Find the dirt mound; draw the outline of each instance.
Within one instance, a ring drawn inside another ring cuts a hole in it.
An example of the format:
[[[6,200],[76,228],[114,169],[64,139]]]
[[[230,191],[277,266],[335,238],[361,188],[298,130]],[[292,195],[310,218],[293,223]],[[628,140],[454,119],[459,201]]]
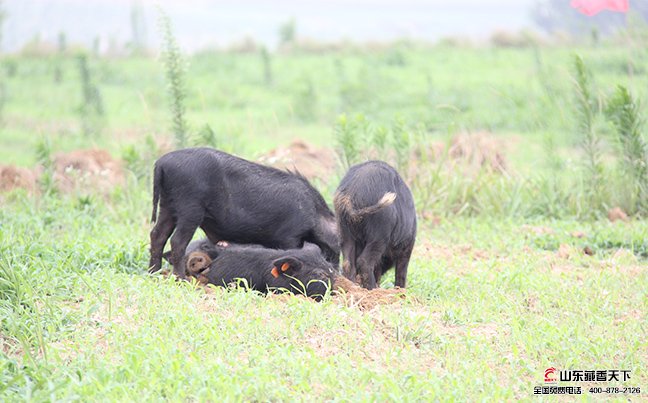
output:
[[[317,148],[301,140],[295,140],[287,147],[278,147],[263,155],[258,159],[261,163],[282,169],[298,170],[304,176],[309,179],[318,179],[326,183],[335,172],[336,166],[336,156],[333,150],[325,148]]]
[[[427,144],[418,146],[412,154],[407,178],[415,178],[426,174],[430,164],[454,175],[458,170],[469,176],[474,176],[483,170],[498,174],[508,171],[506,157],[508,146],[504,140],[486,131],[473,133],[459,133],[453,136],[449,142],[438,140],[431,141]]]
[[[610,222],[622,221],[625,222],[629,221],[628,215],[619,207],[611,208],[608,212],[608,218]]]
[[[53,160],[55,181],[59,190],[66,192],[70,192],[77,189],[85,189],[89,188],[103,192],[107,192],[117,185],[123,185],[125,182],[125,177],[121,162],[112,158],[108,151],[97,149],[91,149],[89,150],[77,150],[66,153],[60,153],[55,155]]]
[[[486,132],[479,132],[475,133],[464,133],[456,135],[452,140],[448,153],[451,158],[455,160],[460,160],[470,167],[476,169],[485,168],[497,172],[502,172],[506,171],[506,161],[504,155],[504,146],[502,142],[490,133]]]
[[[378,289],[368,290],[363,288],[342,276],[338,276],[335,280],[333,287],[335,291],[334,300],[342,303],[348,306],[356,306],[362,310],[370,310],[380,305],[390,305],[402,300],[405,296],[405,289],[398,288],[392,289]]]
[[[26,168],[17,167],[10,165],[0,166],[0,192],[7,192],[19,188],[23,188],[30,192],[35,191],[37,183],[37,175],[32,171]]]

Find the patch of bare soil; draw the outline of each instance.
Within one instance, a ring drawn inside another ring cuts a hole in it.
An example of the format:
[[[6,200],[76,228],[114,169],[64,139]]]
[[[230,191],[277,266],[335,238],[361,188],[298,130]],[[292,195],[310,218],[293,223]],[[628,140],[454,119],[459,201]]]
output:
[[[619,207],[611,208],[608,212],[608,218],[610,222],[622,221],[625,222],[629,221],[628,215]]]
[[[7,338],[0,333],[0,351],[5,355],[10,357],[17,358],[22,355],[23,351],[22,348],[17,341]]]
[[[5,192],[20,188],[25,189],[30,192],[34,192],[36,190],[37,180],[37,176],[33,171],[26,168],[11,166],[13,165],[6,165],[4,166],[0,166],[0,192]]]
[[[419,146],[412,152],[408,171],[404,173],[409,180],[429,175],[429,170],[431,166],[444,172],[455,174],[458,169],[464,174],[471,176],[483,171],[499,174],[509,171],[506,157],[509,147],[509,139],[505,140],[486,131],[473,133],[459,133],[453,136],[449,144],[443,141],[433,141],[423,146]]]
[[[398,288],[390,289],[382,289],[378,288],[371,290],[365,289],[342,276],[338,276],[335,280],[333,287],[335,291],[334,300],[339,303],[349,306],[354,306],[362,310],[371,310],[380,305],[389,305],[400,301],[406,297],[405,289]]]
[[[64,192],[69,192],[80,189],[90,189],[97,190],[101,192],[109,192],[114,186],[125,184],[125,177],[122,165],[120,161],[113,158],[107,151],[99,149],[92,149],[88,150],[77,150],[66,153],[60,153],[55,155],[53,160],[55,173],[54,176],[57,187]]]
[[[53,156],[54,181],[60,191],[68,193],[78,190],[92,190],[106,193],[116,186],[125,184],[125,175],[121,161],[113,158],[107,151],[99,149],[92,149],[88,150],[77,150],[66,153],[59,153]],[[37,167],[32,169],[17,167],[10,165],[0,166],[0,192],[7,192],[19,188],[23,188],[36,193],[38,181],[43,172],[43,167]]]
[[[567,244],[561,244],[557,251],[548,251],[538,252],[538,257],[545,263],[540,266],[545,267],[554,274],[571,274],[575,275],[576,279],[581,280],[588,276],[588,272],[595,270],[600,271],[608,271],[636,277],[648,272],[648,266],[642,263],[632,251],[625,249],[619,249],[610,255],[597,254],[597,251],[587,246],[582,248]]]
[[[316,179],[326,182],[330,179],[335,172],[336,166],[336,157],[333,149],[323,148],[317,148],[301,140],[295,140],[287,147],[282,147],[276,148],[263,155],[259,158],[259,162],[271,166],[282,169],[296,170],[309,180]]]
[[[440,246],[428,240],[418,240],[415,246],[415,254],[428,260],[440,260],[449,261],[461,256],[478,261],[483,260],[487,260],[494,257],[498,257],[494,252],[476,248],[470,244],[459,244],[451,246],[444,245]]]
[[[558,249],[556,253],[557,256],[562,259],[569,259],[571,255],[572,256],[576,254],[577,254],[577,252],[574,247],[568,244],[560,244]]]
[[[469,167],[475,170],[483,168],[496,172],[502,172],[506,171],[506,161],[504,155],[504,145],[502,141],[491,134],[487,132],[478,132],[476,133],[462,133],[457,135],[452,139],[450,147],[448,151],[449,156],[455,160],[460,160]]]
[[[540,226],[522,225],[522,231],[536,235],[547,235],[554,234],[555,232],[552,228],[548,227]]]

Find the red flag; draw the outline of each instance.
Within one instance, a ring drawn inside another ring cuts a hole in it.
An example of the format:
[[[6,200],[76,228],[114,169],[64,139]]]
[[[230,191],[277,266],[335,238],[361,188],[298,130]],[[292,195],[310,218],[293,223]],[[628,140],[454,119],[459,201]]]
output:
[[[571,0],[571,6],[587,16],[592,16],[604,10],[608,10],[622,12],[627,12],[629,8],[629,0]]]

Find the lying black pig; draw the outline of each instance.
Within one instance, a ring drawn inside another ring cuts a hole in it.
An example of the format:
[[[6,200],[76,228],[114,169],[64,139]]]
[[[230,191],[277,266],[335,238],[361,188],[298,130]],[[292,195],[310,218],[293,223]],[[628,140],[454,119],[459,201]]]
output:
[[[325,260],[319,247],[315,244],[307,243],[300,249],[281,250],[264,248],[257,245],[225,244],[221,242],[213,246],[207,239],[190,244],[194,250],[185,256],[187,275],[197,278],[200,282],[223,286],[242,281],[245,286],[264,293],[271,292],[283,292],[287,291],[308,296],[320,301],[332,284],[337,272],[334,266]]]

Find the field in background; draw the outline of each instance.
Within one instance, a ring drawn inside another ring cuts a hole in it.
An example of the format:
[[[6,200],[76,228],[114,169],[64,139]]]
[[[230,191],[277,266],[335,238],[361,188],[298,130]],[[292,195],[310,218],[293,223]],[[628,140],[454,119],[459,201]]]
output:
[[[178,400],[285,400],[307,396],[319,399],[416,400],[493,398],[497,400],[532,399],[534,385],[543,385],[544,369],[630,369],[633,377],[622,386],[647,387],[648,225],[642,199],[628,193],[615,127],[598,112],[594,124],[602,152],[601,197],[591,193],[575,88],[574,53],[580,54],[590,75],[595,110],[602,109],[619,84],[627,86],[636,98],[648,98],[648,52],[637,47],[505,48],[426,47],[404,43],[395,46],[311,52],[198,53],[187,61],[185,105],[191,144],[213,145],[244,157],[274,163],[292,149],[304,168],[316,166],[309,174],[329,202],[346,164],[372,157],[384,158],[400,168],[414,190],[421,222],[405,299],[368,309],[354,301],[329,298],[320,304],[300,298],[264,297],[240,290],[207,293],[146,272],[150,207],[150,170],[156,156],[175,147],[162,62],[148,58],[107,59],[60,54],[45,57],[5,56],[1,62],[0,163],[38,169],[40,177],[30,187],[0,194],[0,400],[123,400],[164,398]],[[57,157],[57,153],[90,148],[107,149],[113,156],[97,156],[97,176],[84,181],[67,170],[73,156]],[[119,166],[115,181],[101,170],[108,159]],[[607,212],[618,205],[630,215],[611,215]],[[393,287],[392,271],[384,279],[383,287]],[[99,177],[107,183],[93,189]]]
[[[646,67],[648,53],[631,48],[497,48],[425,47],[404,44],[374,49],[355,49],[324,52],[300,52],[269,55],[267,71],[261,53],[208,53],[195,55],[188,60],[186,108],[190,128],[195,134],[208,124],[221,141],[249,158],[296,137],[322,145],[331,144],[335,120],[340,113],[363,114],[369,119],[386,124],[398,118],[413,126],[422,126],[429,137],[469,130],[485,130],[501,135],[517,135],[534,144],[541,143],[543,134],[550,133],[562,145],[572,145],[577,141],[574,137],[572,67],[572,55],[581,53],[602,94],[611,93],[617,84],[628,85],[640,98],[645,95],[648,82]],[[24,165],[34,164],[33,146],[41,136],[51,137],[55,149],[66,150],[96,145],[117,154],[125,144],[141,141],[148,134],[161,138],[171,138],[163,65],[156,59],[89,59],[90,80],[99,90],[105,111],[102,132],[83,137],[80,111],[85,100],[78,59],[71,55],[45,57],[5,57],[2,64],[3,76],[2,131],[3,145],[0,156],[3,162]]]

